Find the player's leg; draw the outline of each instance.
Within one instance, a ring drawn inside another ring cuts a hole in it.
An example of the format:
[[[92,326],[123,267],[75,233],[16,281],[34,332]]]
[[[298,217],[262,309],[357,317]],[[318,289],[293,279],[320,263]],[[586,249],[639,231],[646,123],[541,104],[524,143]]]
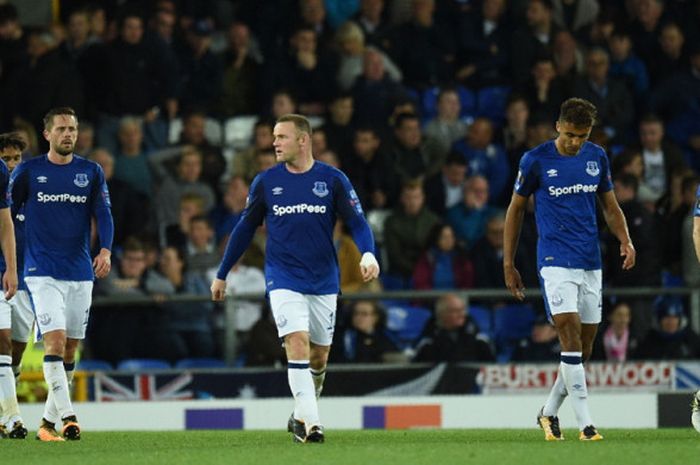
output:
[[[283,338],[288,362],[288,380],[290,388],[295,400],[295,407],[288,426],[297,442],[304,442],[306,438],[306,425],[318,424],[319,420],[313,380],[310,371],[309,316],[309,306],[306,298],[299,293],[288,290],[280,289],[270,291],[269,296],[271,309],[277,326],[279,338]]]
[[[79,346],[80,341],[81,340],[67,337],[66,340],[66,344],[64,352],[63,363],[70,392],[75,371],[75,362],[76,352]],[[44,418],[53,424],[62,423],[62,419],[55,402],[47,402],[44,414]],[[76,418],[70,418],[67,422],[77,422]]]
[[[315,389],[316,398],[318,399],[322,392],[324,382],[325,382],[327,363],[330,351],[330,345],[318,345],[311,341],[310,360],[310,369]]]
[[[21,361],[29,339],[34,323],[34,315],[28,291],[24,290],[18,290],[12,301],[12,369],[16,380],[18,380],[21,370]]]
[[[0,435],[6,436],[13,439],[24,439],[27,435],[27,431],[20,416],[19,407],[17,399],[15,379],[11,367],[12,358],[11,353],[12,347],[11,343],[10,314],[11,313],[9,304],[3,300],[1,304],[0,312],[3,313],[0,324],[0,410],[1,414],[0,421],[1,430]]]

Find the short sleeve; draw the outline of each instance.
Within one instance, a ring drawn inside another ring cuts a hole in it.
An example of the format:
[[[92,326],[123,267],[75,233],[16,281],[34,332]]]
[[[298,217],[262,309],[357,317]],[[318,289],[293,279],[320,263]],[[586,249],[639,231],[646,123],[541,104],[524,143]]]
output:
[[[514,186],[514,191],[521,196],[528,197],[539,187],[539,165],[529,151],[522,156],[519,167]]]

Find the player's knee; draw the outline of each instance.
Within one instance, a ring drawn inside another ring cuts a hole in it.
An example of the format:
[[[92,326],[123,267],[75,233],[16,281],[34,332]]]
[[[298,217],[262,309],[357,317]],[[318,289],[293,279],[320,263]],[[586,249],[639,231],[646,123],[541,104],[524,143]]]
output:
[[[303,332],[296,332],[285,336],[284,343],[288,359],[310,359],[310,353],[308,334]]]
[[[312,347],[310,355],[310,365],[312,369],[317,370],[321,370],[325,368],[328,362],[329,352],[328,348],[322,347]]]
[[[0,332],[0,355],[12,355],[12,346],[10,336],[4,332]]]

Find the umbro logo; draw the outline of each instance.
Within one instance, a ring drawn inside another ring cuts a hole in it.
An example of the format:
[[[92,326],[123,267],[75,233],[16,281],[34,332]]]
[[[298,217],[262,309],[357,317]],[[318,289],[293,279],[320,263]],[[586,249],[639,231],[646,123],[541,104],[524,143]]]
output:
[[[548,172],[547,173],[548,177],[557,177],[558,175],[558,171],[555,169],[550,169],[546,171]]]
[[[272,189],[272,194],[276,196],[279,195],[281,195],[283,192],[283,187],[278,186],[273,188]]]
[[[39,176],[36,178],[38,183],[47,183],[48,179],[46,176]]]

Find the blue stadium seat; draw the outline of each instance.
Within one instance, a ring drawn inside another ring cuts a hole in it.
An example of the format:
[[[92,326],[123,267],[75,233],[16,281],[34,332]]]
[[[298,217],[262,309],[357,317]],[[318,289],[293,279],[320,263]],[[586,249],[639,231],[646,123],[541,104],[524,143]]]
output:
[[[76,369],[80,371],[109,371],[114,369],[111,363],[104,360],[95,359],[89,360],[91,359],[86,360],[82,359],[77,364]]]
[[[504,86],[491,86],[480,89],[477,94],[477,112],[478,116],[483,116],[488,118],[498,125],[502,124],[505,119],[505,112],[507,100],[511,91],[510,87]]]
[[[423,121],[427,121],[435,117],[438,111],[437,106],[437,101],[441,88],[437,86],[426,89],[423,93],[420,100],[422,109],[422,115]],[[477,107],[477,99],[475,93],[466,87],[458,86],[456,89],[460,102],[460,118],[469,118],[475,115]]]
[[[494,311],[485,306],[475,305],[470,304],[468,311],[469,314],[479,328],[480,332],[485,335],[490,339],[493,339],[494,335]]]
[[[387,330],[387,334],[400,349],[404,349],[413,345],[421,335],[427,322],[433,314],[429,309],[411,306],[402,302],[386,301],[382,303],[386,309],[387,320],[386,324]]]
[[[534,310],[530,305],[520,304],[513,304],[494,310],[494,339],[496,347],[496,358],[499,363],[504,363],[509,361],[519,340],[530,337],[533,324],[536,318],[536,314]]]
[[[160,359],[126,359],[119,362],[117,366],[117,370],[124,371],[136,371],[156,369],[170,369],[171,365],[168,361]]]
[[[214,358],[187,358],[176,361],[175,368],[181,369],[202,368],[222,368],[226,367],[226,363],[222,360]]]

